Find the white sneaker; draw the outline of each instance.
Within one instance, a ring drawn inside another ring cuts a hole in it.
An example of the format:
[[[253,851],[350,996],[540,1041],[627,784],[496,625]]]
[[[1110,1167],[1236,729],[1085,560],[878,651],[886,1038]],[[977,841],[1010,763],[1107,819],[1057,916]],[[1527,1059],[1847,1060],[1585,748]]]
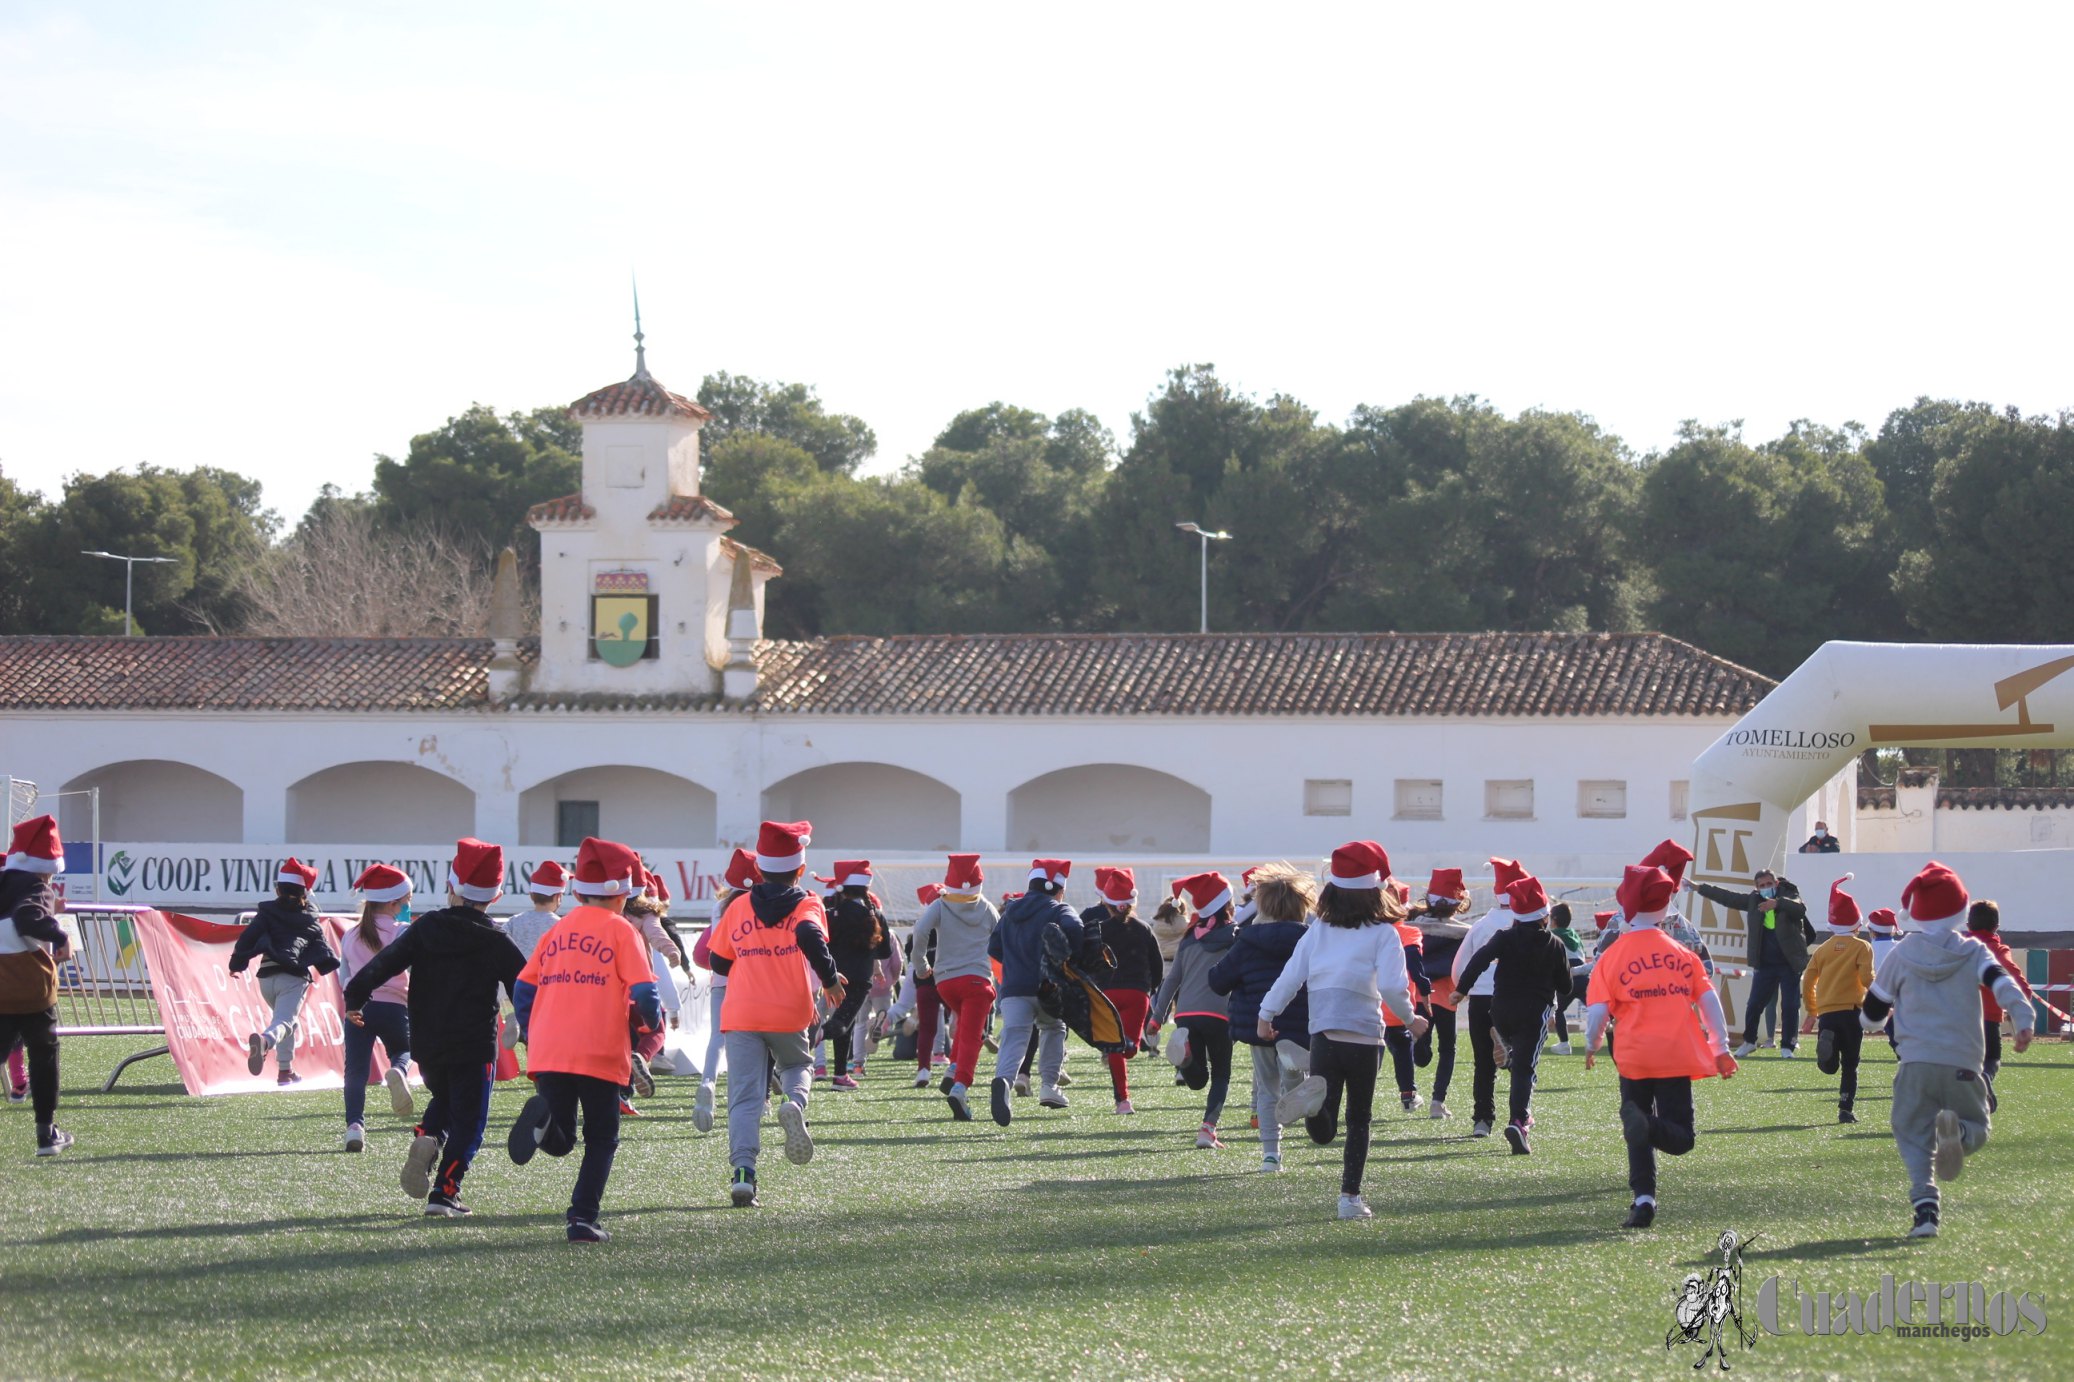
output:
[[[1031,1093],[1031,1084],[1027,1075],[1018,1074],[1014,1079],[1012,1087],[1014,1094],[1018,1097],[1028,1097]]]
[[[1194,1145],[1199,1149],[1223,1149],[1225,1145],[1218,1136],[1214,1125],[1205,1122],[1200,1128]]]
[[[1069,1107],[1069,1101],[1056,1085],[1042,1087],[1039,1092],[1038,1101],[1040,1106],[1053,1109],[1064,1109]]]
[[[414,1139],[400,1174],[400,1183],[404,1193],[414,1199],[422,1200],[427,1198],[431,1189],[431,1175],[441,1150],[441,1140],[422,1133]]]
[[[1739,1060],[1749,1057],[1757,1048],[1755,1044],[1746,1040],[1737,1047],[1733,1054]]]
[[[501,1048],[508,1051],[515,1050],[518,1044],[519,1028],[515,1018],[509,1018],[502,1023],[499,1035],[499,1041]]]
[[[1117,1100],[1115,1106],[1115,1113],[1119,1115],[1134,1115],[1136,1111],[1130,1099],[1126,1098]]]
[[[636,1097],[645,1098],[653,1097],[655,1090],[649,1064],[637,1051],[630,1054],[630,1074],[629,1083]]]
[[[813,1159],[814,1145],[807,1127],[803,1108],[788,1098],[778,1108],[778,1120],[784,1132],[785,1142],[784,1152],[788,1160],[795,1164],[807,1164]]]
[[[1414,1092],[1409,1094],[1400,1096],[1401,1108],[1407,1113],[1415,1113],[1421,1110],[1425,1105],[1425,1101],[1422,1096]]]
[[[1451,1112],[1444,1101],[1433,1100],[1430,1105],[1430,1118],[1434,1120],[1442,1120],[1452,1117]]]
[[[365,1138],[363,1125],[356,1122],[348,1125],[344,1137],[344,1150],[350,1153],[357,1153],[363,1150],[365,1143]]]
[[[912,1087],[917,1089],[926,1088],[931,1082],[931,1073],[929,1069],[923,1068],[917,1070],[912,1081]]]
[[[1779,1052],[1780,1059],[1794,1059],[1798,1057],[1798,1051],[1797,1047],[1782,1047]]]
[[[1187,1065],[1189,1060],[1189,1033],[1185,1027],[1177,1027],[1165,1043],[1164,1052],[1165,1059],[1178,1070]]]
[[[384,1082],[389,1094],[393,1113],[397,1116],[406,1118],[413,1117],[415,1113],[414,1099],[404,1069],[391,1065],[385,1074]]]
[[[1283,1162],[1279,1156],[1269,1155],[1263,1157],[1258,1169],[1262,1173],[1278,1173],[1284,1170]]]
[[[1567,1041],[1562,1041],[1557,1043],[1553,1049],[1555,1054],[1566,1056],[1572,1054],[1571,1044]]]
[[[714,1121],[715,1085],[709,1082],[703,1082],[700,1086],[695,1098],[693,1119],[696,1130],[702,1133],[711,1131]]]
[[[1069,1087],[1073,1082],[1072,1078],[1068,1072],[1062,1070],[1059,1074],[1056,1083],[1057,1087],[1062,1088]]]
[[[1954,1110],[1944,1109],[1937,1113],[1934,1124],[1935,1139],[1933,1154],[1934,1173],[1940,1182],[1954,1180],[1962,1174],[1965,1154],[1959,1117]]]
[[[1363,1196],[1342,1194],[1338,1197],[1337,1217],[1341,1220],[1365,1220],[1374,1218],[1372,1209],[1367,1205]]]
[[[1318,1113],[1322,1108],[1328,1085],[1322,1076],[1310,1075],[1277,1101],[1276,1117],[1283,1126],[1292,1125]]]

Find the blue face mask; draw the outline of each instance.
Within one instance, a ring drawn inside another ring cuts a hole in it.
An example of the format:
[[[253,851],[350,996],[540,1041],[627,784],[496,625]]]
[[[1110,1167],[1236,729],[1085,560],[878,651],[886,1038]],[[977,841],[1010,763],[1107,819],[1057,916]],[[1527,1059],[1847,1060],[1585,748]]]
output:
[[[396,914],[396,924],[400,927],[409,925],[412,920],[412,908],[407,900]]]
[[[1776,892],[1776,885],[1763,887],[1759,890],[1760,896],[1767,898],[1771,898],[1775,896]]]

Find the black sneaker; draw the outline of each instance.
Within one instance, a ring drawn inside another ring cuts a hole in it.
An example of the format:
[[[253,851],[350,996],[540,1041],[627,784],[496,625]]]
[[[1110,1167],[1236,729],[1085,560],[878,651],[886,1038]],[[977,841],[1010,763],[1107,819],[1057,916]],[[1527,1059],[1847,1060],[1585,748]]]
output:
[[[1914,1206],[1914,1222],[1907,1236],[1911,1238],[1932,1238],[1939,1235],[1939,1207],[1936,1203],[1924,1202]]]
[[[573,1219],[568,1222],[566,1230],[567,1241],[574,1243],[601,1243],[609,1241],[611,1235],[596,1222],[577,1219]]]
[[[1526,1134],[1526,1128],[1519,1122],[1510,1122],[1505,1126],[1504,1133],[1514,1155],[1527,1155],[1532,1152]]]
[[[1852,1107],[1852,1102],[1844,1101],[1839,1104],[1838,1124],[1854,1124],[1858,1122]]]
[[[738,1208],[759,1206],[755,1173],[752,1168],[736,1167],[733,1172],[729,1189],[732,1205]]]
[[[74,1140],[73,1136],[52,1123],[38,1130],[36,1155],[40,1157],[50,1157],[58,1155],[67,1148],[73,1145]]]
[[[525,1165],[532,1159],[539,1147],[550,1119],[548,1103],[543,1096],[536,1094],[528,1099],[507,1137],[508,1158],[516,1165]]]
[[[1010,1080],[997,1076],[991,1083],[991,1110],[994,1121],[999,1125],[1004,1127],[1009,1126],[1012,1120],[1012,1107],[1010,1101]]]
[[[1817,1068],[1824,1075],[1835,1074],[1840,1067],[1840,1056],[1837,1049],[1838,1035],[1834,1029],[1823,1028],[1818,1035],[1817,1054]]]
[[[1643,1229],[1652,1226],[1655,1215],[1654,1203],[1638,1201],[1632,1205],[1621,1227],[1629,1229]]]
[[[967,1099],[967,1091],[957,1090],[954,1084],[951,1089],[946,1091],[946,1098],[951,1114],[956,1121],[972,1121],[972,1115]]]
[[[630,1087],[633,1094],[643,1099],[653,1097],[655,1092],[653,1076],[645,1059],[639,1052],[632,1052],[630,1056]]]
[[[473,1212],[458,1200],[457,1196],[434,1192],[427,1199],[424,1211],[425,1216],[450,1218],[467,1217]]]
[[[255,1077],[261,1073],[267,1049],[263,1035],[259,1033],[251,1033],[248,1038],[248,1072]]]
[[[939,1089],[942,1094],[949,1096],[956,1081],[953,1073],[946,1073],[939,1082]]]

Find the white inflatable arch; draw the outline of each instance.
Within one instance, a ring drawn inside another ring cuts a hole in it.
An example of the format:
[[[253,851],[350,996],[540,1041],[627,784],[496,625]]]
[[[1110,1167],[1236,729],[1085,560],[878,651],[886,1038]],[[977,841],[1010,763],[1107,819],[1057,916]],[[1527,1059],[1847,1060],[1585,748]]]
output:
[[[1784,870],[1788,819],[1795,810],[1869,747],[2074,748],[2074,645],[1952,645],[1827,642],[1695,761],[1689,794],[1696,881],[1746,888],[1758,867]],[[1700,919],[1703,929],[1741,930],[1710,915]],[[1819,927],[1822,900],[1807,897]]]

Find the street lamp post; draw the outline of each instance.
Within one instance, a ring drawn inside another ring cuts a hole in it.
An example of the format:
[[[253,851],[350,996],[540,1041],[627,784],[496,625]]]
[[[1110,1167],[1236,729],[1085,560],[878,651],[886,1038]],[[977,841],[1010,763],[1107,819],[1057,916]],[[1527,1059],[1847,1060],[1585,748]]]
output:
[[[88,556],[125,562],[125,636],[133,636],[133,620],[132,613],[134,565],[140,563],[155,563],[172,564],[176,558],[127,556],[104,551],[81,551]]]
[[[1175,527],[1180,531],[1201,538],[1200,571],[1201,605],[1200,633],[1208,634],[1207,602],[1207,550],[1210,542],[1230,540],[1232,536],[1229,532],[1205,530],[1193,521],[1175,523]]]

